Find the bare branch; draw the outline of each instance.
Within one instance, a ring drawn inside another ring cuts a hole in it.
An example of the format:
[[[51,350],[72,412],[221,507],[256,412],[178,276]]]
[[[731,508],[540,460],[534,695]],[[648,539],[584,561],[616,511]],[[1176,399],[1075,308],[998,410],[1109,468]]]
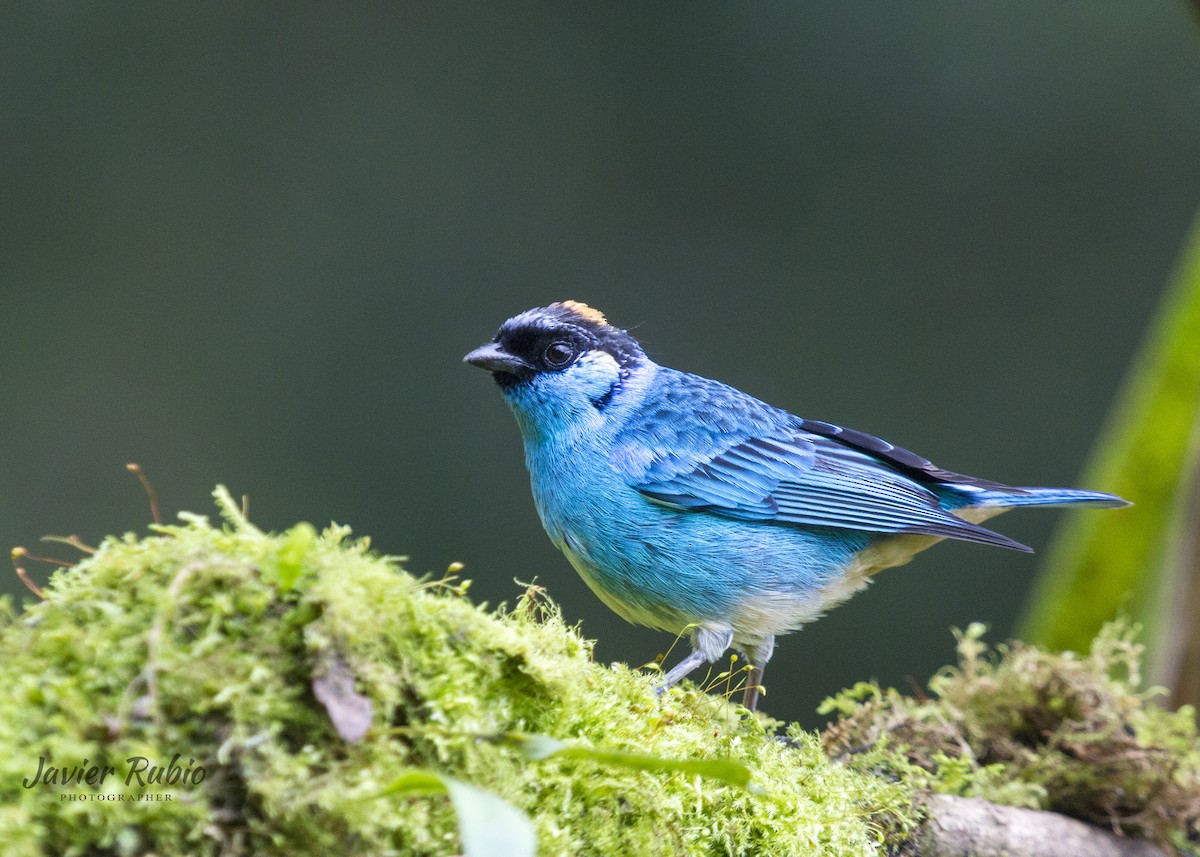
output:
[[[930,816],[916,839],[917,849],[915,857],[1080,857],[1169,857],[1168,852],[1145,840],[1127,838],[1055,813],[997,805],[980,799],[935,795],[929,801]]]

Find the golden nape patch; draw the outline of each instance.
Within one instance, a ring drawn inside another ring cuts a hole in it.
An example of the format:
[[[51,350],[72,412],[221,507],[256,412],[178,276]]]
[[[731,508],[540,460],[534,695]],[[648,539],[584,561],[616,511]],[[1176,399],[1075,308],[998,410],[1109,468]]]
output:
[[[592,322],[602,325],[607,325],[608,323],[603,313],[591,307],[584,303],[573,300],[569,300],[558,303],[558,305]]]

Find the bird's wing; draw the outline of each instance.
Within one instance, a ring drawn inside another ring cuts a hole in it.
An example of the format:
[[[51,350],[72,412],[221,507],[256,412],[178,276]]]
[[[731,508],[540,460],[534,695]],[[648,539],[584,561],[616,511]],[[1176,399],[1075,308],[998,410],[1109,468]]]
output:
[[[938,469],[924,459],[872,437],[824,423],[808,423],[713,381],[697,387],[688,383],[688,408],[667,407],[681,404],[681,395],[670,395],[645,409],[646,419],[632,423],[616,437],[612,461],[632,487],[656,502],[680,509],[745,520],[884,533],[923,534],[1029,550],[1018,542],[952,515],[930,485],[940,483],[970,491],[975,480]]]

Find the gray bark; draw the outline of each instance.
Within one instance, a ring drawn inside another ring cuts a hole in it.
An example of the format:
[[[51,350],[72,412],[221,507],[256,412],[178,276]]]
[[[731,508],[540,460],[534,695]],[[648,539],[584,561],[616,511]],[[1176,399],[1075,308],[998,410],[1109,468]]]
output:
[[[1146,841],[1119,836],[1113,833],[1055,813],[998,805],[979,799],[934,795],[929,802],[929,818],[916,838],[916,857],[1169,857],[1169,851]]]

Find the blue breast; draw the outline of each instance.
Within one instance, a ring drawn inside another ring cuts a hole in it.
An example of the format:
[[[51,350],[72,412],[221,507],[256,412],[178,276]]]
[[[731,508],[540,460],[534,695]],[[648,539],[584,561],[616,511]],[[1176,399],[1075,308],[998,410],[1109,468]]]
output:
[[[629,484],[609,462],[607,437],[591,435],[571,445],[526,441],[526,458],[537,509],[546,531],[603,601],[629,621],[678,633],[687,624],[699,622],[726,623],[745,603],[811,597],[838,577],[854,553],[871,541],[871,534],[817,529],[801,529],[776,523],[756,523],[680,510],[655,501]]]

